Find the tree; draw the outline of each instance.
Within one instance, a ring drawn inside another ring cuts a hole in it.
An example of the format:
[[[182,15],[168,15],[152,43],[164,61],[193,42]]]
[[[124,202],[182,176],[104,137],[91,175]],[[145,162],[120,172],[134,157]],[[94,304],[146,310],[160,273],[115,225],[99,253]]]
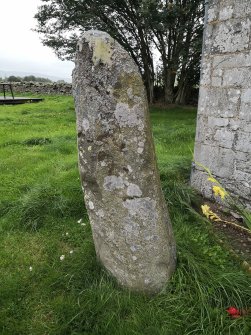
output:
[[[172,103],[174,100],[174,86],[176,81],[180,80],[179,87],[179,92],[183,86],[186,92],[189,83],[191,83],[186,79],[190,76],[189,71],[195,72],[197,68],[197,64],[199,64],[201,51],[203,26],[204,5],[202,0],[168,0],[164,1],[154,0],[145,1],[145,15],[149,29],[153,32],[155,45],[161,56],[163,72],[164,96],[165,103]],[[191,75],[194,77],[194,73]]]
[[[36,81],[36,77],[33,75],[28,75],[30,76],[25,76],[23,79],[23,81],[28,82],[35,82]]]
[[[200,75],[200,63],[202,48],[203,27],[202,22],[202,18],[204,11],[204,6],[200,6],[200,1],[191,1],[190,5],[189,16],[186,21],[187,21],[184,41],[182,50],[180,54],[180,65],[177,74],[178,88],[177,93],[175,99],[175,103],[180,104],[185,104],[191,90],[193,86],[197,85],[199,83]]]
[[[153,53],[154,48],[159,51],[161,59],[163,71],[162,75],[164,88],[165,102],[171,104],[174,100],[174,85],[180,79],[178,96],[186,96],[185,92],[190,82],[188,71],[193,71],[197,68],[198,56],[193,46],[198,40],[201,44],[202,28],[202,20],[204,9],[202,0],[84,0],[42,0],[45,4],[40,6],[35,17],[38,23],[36,31],[41,34],[43,43],[52,48],[61,59],[72,59],[74,54],[77,41],[83,31],[91,29],[104,30],[117,40],[130,54],[140,69],[147,90],[149,101],[153,102],[153,92],[155,76]]]
[[[43,35],[43,43],[48,46],[54,49],[57,55],[62,59],[72,59],[75,52],[76,44],[80,34],[84,31],[90,29],[95,29],[104,30],[117,40],[131,55],[139,68],[146,86],[149,100],[152,102],[153,98],[154,68],[151,47],[151,32],[145,29],[143,23],[144,18],[141,13],[141,1],[135,0],[88,0],[84,1],[64,0],[41,0],[47,4],[39,7],[38,12],[35,17],[38,23],[36,31]]]
[[[42,83],[51,82],[51,80],[47,78],[39,77],[37,77],[33,75],[29,75],[24,77],[23,78],[22,80],[26,82],[40,82]]]
[[[17,76],[12,75],[7,78],[6,79],[7,82],[21,82],[22,80],[22,78],[21,77],[17,77]]]

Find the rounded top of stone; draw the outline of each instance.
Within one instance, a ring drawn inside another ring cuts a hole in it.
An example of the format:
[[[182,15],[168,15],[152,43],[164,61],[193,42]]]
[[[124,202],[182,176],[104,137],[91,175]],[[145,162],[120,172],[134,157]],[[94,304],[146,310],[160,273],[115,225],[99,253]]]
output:
[[[90,41],[97,38],[100,39],[108,39],[114,41],[114,39],[107,33],[103,31],[95,30],[87,30],[89,31],[85,31],[81,36],[81,39],[86,39],[84,40]]]
[[[83,33],[79,41],[77,47],[79,52],[80,51],[81,52],[83,48],[83,43],[86,42],[90,45],[89,46],[93,51],[93,64],[96,65],[100,63],[100,62],[104,64],[111,65],[112,61],[111,62],[114,46],[116,42],[110,35],[105,32],[97,30],[90,30]]]
[[[106,70],[112,71],[110,73],[114,79],[117,76],[121,77],[126,74],[130,73],[137,77],[141,77],[138,67],[134,61],[129,53],[111,36],[107,33],[103,31],[95,30],[88,30],[83,33],[80,38],[77,44],[76,60],[81,58],[85,65],[85,73],[87,68],[92,69],[89,75],[93,76],[95,69],[99,70],[103,75]],[[143,82],[142,85],[143,88]]]

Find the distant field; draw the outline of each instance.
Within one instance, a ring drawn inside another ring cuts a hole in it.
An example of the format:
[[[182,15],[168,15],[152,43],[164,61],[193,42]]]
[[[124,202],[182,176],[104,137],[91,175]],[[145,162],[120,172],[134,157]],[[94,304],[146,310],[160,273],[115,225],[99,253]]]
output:
[[[168,202],[178,248],[178,264],[176,272],[165,290],[157,296],[151,297],[131,293],[118,287],[116,283],[104,270],[96,260],[90,227],[84,206],[78,171],[74,107],[72,97],[49,96],[43,103],[14,106],[0,106],[0,294],[0,335],[9,335],[177,335],[203,334],[212,335],[251,335],[251,317],[232,320],[227,316],[225,309],[230,306],[242,308],[251,307],[251,281],[229,254],[217,244],[204,221],[190,212],[185,204],[196,200],[196,196],[188,184],[195,133],[196,111],[190,108],[174,108],[167,110],[155,107],[151,109],[154,137],[163,190]]]

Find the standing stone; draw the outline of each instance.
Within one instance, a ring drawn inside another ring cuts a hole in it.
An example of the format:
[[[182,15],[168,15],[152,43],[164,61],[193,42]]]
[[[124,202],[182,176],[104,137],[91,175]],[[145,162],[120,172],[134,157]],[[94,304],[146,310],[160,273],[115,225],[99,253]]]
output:
[[[195,161],[199,162],[210,169],[214,176],[233,194],[240,196],[251,209],[251,15],[251,0],[209,0],[206,13],[203,54],[201,75],[195,150]],[[195,166],[191,180],[194,187],[207,197],[212,197],[212,185],[208,180],[201,167]]]
[[[77,123],[79,158],[79,167],[86,205],[92,229],[96,252],[98,257],[106,268],[113,274],[121,285],[133,290],[152,293],[160,291],[168,280],[175,269],[176,257],[175,244],[165,201],[161,189],[150,126],[147,99],[141,76],[136,65],[127,52],[112,38],[108,34],[98,31],[87,31],[77,45],[76,65],[73,75],[73,89],[77,118]]]

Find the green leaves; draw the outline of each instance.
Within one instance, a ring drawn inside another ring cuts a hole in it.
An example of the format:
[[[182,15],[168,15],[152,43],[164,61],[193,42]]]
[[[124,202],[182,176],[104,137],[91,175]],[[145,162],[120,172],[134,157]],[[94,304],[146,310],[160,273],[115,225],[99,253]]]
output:
[[[73,60],[77,42],[82,32],[91,29],[103,30],[108,33],[120,43],[130,54],[139,68],[147,89],[149,101],[153,102],[153,88],[156,80],[154,64],[158,61],[162,63],[161,81],[156,84],[165,88],[166,102],[169,94],[169,102],[173,102],[174,96],[174,86],[177,81],[179,86],[191,87],[199,82],[199,67],[202,39],[202,33],[204,9],[203,0],[183,0],[174,2],[170,0],[165,1],[157,0],[87,0],[83,1],[65,0],[44,0],[45,4],[39,7],[36,15],[37,25],[35,30],[42,35],[43,44],[53,49],[59,58]],[[159,55],[154,57],[157,48]],[[176,102],[180,103],[181,99],[179,96]]]

